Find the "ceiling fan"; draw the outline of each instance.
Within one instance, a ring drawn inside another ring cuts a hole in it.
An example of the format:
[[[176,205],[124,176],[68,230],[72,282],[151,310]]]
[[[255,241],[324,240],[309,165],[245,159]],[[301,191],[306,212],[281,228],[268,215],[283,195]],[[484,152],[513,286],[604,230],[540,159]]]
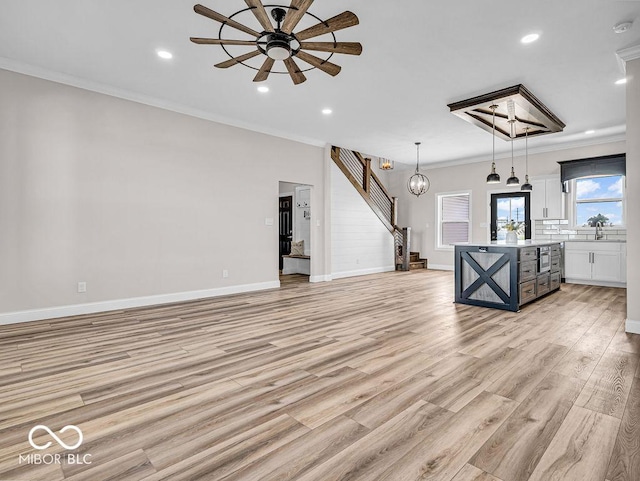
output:
[[[304,72],[317,68],[335,77],[342,68],[328,60],[335,54],[361,55],[362,45],[357,42],[337,42],[334,32],[359,24],[358,16],[348,10],[327,20],[323,20],[307,11],[314,0],[291,0],[290,5],[265,5],[259,0],[244,0],[249,7],[239,11],[228,17],[199,4],[194,6],[195,12],[222,24],[217,38],[190,37],[191,41],[198,44],[220,45],[231,58],[214,66],[220,68],[228,68],[234,65],[241,64],[258,71],[253,81],[257,82],[266,81],[270,73],[289,74],[295,85],[307,81]],[[232,18],[247,10],[251,11],[264,30],[259,32],[240,23]],[[255,38],[251,40],[222,39],[222,35],[225,25]],[[293,31],[306,14],[314,18],[320,22],[297,33]],[[234,57],[224,46],[247,46],[256,48],[245,54]],[[267,57],[259,69],[243,62],[263,54]],[[308,40],[326,34],[332,34],[333,41],[314,42]],[[287,71],[272,71],[275,61],[283,61]],[[326,59],[319,58],[306,50],[331,53]],[[307,69],[301,70],[294,57],[310,65]],[[265,9],[272,8],[269,15]]]

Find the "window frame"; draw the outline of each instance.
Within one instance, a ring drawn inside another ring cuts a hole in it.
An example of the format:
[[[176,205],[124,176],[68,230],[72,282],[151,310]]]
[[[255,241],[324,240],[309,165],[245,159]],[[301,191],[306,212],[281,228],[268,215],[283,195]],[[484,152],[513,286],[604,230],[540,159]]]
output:
[[[627,209],[626,175],[620,174],[615,174],[611,175],[598,175],[576,178],[568,181],[569,187],[569,209],[571,228],[578,229],[593,228],[590,226],[584,226],[577,223],[578,208],[578,204],[584,204],[602,202],[622,202],[622,213],[621,217],[622,223],[611,226],[602,226],[606,229],[626,229],[627,225],[626,213]],[[577,197],[577,181],[587,179],[597,179],[607,177],[618,177],[622,177],[622,194],[621,198],[615,197],[606,197],[578,200]]]
[[[436,200],[436,229],[435,250],[446,251],[454,251],[454,245],[443,245],[442,242],[442,200],[446,197],[453,197],[466,195],[468,198],[469,214],[467,222],[468,226],[468,240],[466,244],[470,244],[472,239],[472,190],[465,190],[463,191],[458,191],[437,193],[435,194]],[[458,223],[462,221],[454,221]]]

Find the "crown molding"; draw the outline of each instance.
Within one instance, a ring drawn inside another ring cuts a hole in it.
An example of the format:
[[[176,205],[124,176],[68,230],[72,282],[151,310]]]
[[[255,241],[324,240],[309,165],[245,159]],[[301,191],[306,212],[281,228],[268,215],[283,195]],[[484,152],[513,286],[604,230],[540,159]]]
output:
[[[571,149],[626,141],[626,133],[619,134],[594,138],[587,140],[582,140],[557,144],[547,145],[533,148],[529,148],[529,155],[562,151]],[[486,162],[491,157],[490,153],[486,155],[469,158],[455,159],[448,161],[421,164],[421,168],[428,169],[434,169],[475,163]],[[506,153],[496,154],[495,160],[511,159],[511,152],[504,152]],[[515,158],[526,155],[524,149],[514,151]]]
[[[9,71],[54,82],[142,104],[221,124],[275,137],[318,147],[325,147],[327,142],[301,136],[292,135],[275,129],[271,129],[264,126],[236,120],[180,104],[154,97],[92,81],[66,74],[46,69],[26,63],[0,56],[0,68]]]
[[[619,50],[616,53],[617,59],[620,66],[623,72],[626,73],[626,63],[633,60],[640,59],[640,44],[634,46]]]

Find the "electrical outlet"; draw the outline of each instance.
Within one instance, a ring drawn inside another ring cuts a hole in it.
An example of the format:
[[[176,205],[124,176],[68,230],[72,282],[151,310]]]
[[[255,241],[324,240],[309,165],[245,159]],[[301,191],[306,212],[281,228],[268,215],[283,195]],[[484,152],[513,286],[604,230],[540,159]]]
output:
[[[223,278],[227,278],[229,277],[229,273],[228,270],[224,269],[222,272],[222,276]]]
[[[359,260],[358,257],[356,260],[356,264],[359,264]]]
[[[85,293],[87,290],[87,283],[85,282],[78,282],[77,288],[77,292],[80,293]]]

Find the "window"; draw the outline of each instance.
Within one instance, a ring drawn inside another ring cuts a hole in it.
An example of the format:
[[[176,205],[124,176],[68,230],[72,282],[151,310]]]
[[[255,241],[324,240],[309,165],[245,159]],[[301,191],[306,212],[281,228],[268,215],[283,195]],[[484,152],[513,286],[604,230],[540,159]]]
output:
[[[530,192],[512,192],[510,193],[491,194],[491,240],[505,240],[508,230],[515,230],[519,240],[531,239],[530,198]]]
[[[598,221],[604,226],[620,226],[624,224],[625,175],[610,175],[608,176],[597,176],[578,178],[573,181],[574,219],[576,226],[595,226]]]
[[[470,192],[461,193],[437,194],[437,210],[438,229],[437,248],[449,248],[456,243],[469,243],[471,238],[470,230],[471,228],[471,223]]]

